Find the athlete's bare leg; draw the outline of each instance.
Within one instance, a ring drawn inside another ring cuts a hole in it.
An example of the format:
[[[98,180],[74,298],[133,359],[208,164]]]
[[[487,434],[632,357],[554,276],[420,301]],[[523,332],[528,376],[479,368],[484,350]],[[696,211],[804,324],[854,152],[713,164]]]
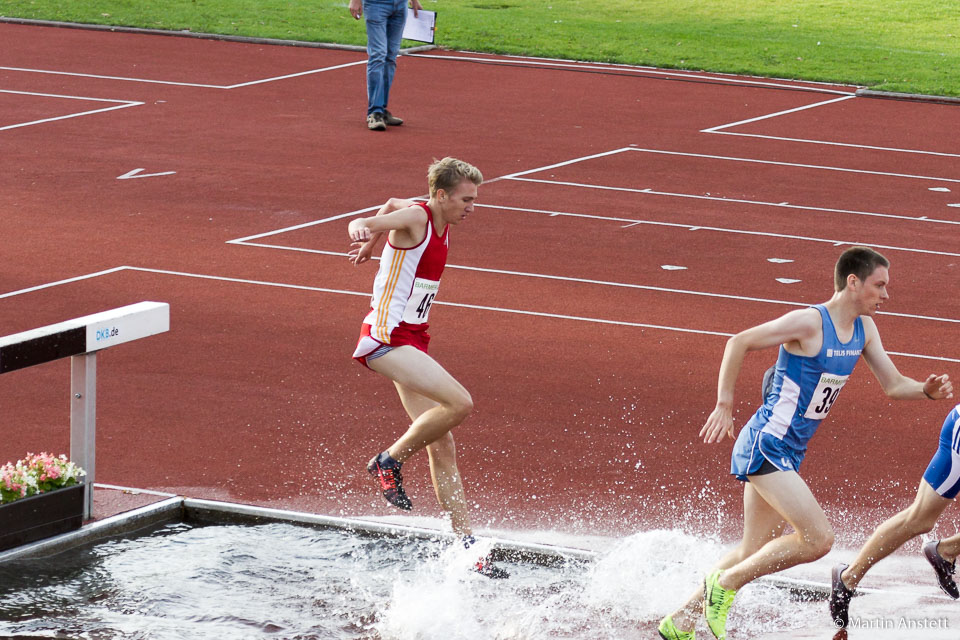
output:
[[[448,432],[426,447],[429,458],[431,474],[437,498],[442,508],[450,514],[452,527],[455,532],[462,536],[471,535],[472,532],[461,478],[457,468],[455,444],[452,432]],[[395,383],[402,402],[411,420],[415,422],[422,415],[438,406],[437,402],[410,390],[399,383]]]
[[[770,541],[782,535],[785,524],[784,518],[764,500],[749,482],[744,484],[743,508],[744,512],[744,527],[743,536],[739,545],[727,553],[714,568],[727,569],[749,557]],[[702,616],[704,593],[702,582],[683,607],[671,614],[674,623],[678,629],[685,631],[693,630],[697,619]]]
[[[877,527],[853,562],[841,575],[844,584],[850,589],[855,589],[869,569],[875,564],[898,549],[907,541],[932,530],[941,514],[952,501],[939,495],[925,480],[921,480],[915,500],[909,507],[890,518]],[[940,555],[949,561],[953,561],[957,555],[960,539],[959,535],[942,541],[937,549]]]
[[[395,348],[385,355],[368,362],[370,368],[387,377],[410,392],[434,401],[435,405],[419,414],[406,431],[388,450],[390,456],[401,462],[440,438],[462,422],[472,410],[473,404],[469,392],[428,354],[408,345]]]
[[[828,553],[833,544],[834,534],[825,514],[806,484],[795,471],[779,471],[765,475],[751,476],[750,483],[764,501],[778,513],[794,528],[794,533],[781,536],[769,541],[753,554],[725,570],[719,580],[720,587],[727,589],[737,589],[761,576],[770,574],[800,564],[817,560]]]
[[[960,555],[960,533],[953,536],[941,540],[937,548],[938,554],[949,562],[955,562],[956,558]]]

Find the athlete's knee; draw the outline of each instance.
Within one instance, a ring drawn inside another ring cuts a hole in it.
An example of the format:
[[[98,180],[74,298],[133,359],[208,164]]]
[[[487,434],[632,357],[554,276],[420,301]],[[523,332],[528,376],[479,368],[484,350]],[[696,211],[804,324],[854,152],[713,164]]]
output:
[[[835,535],[831,527],[813,529],[804,533],[801,537],[804,548],[804,552],[810,562],[823,557],[830,551],[834,543]]]
[[[904,524],[908,534],[914,537],[928,533],[933,530],[937,522],[937,518],[917,510],[909,510]]]
[[[461,422],[473,411],[474,405],[471,395],[464,388],[461,393],[456,394],[448,403],[448,408],[457,424]]]

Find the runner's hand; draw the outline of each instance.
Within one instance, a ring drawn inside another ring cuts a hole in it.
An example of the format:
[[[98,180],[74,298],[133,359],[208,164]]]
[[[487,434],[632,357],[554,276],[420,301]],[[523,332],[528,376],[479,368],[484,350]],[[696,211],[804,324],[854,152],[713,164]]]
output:
[[[370,260],[375,242],[370,241],[365,242],[354,242],[350,245],[353,247],[348,253],[348,258],[354,266],[359,265],[369,260]]]
[[[355,219],[349,223],[348,228],[349,237],[355,242],[365,242],[370,239],[372,235],[370,229],[363,223],[362,219]]]
[[[725,434],[733,440],[734,434],[734,427],[732,414],[729,408],[717,406],[713,411],[708,418],[699,435],[704,438],[704,443],[721,442]]]
[[[926,395],[932,399],[953,398],[952,388],[952,384],[947,374],[938,375],[930,374],[923,385],[923,390]]]

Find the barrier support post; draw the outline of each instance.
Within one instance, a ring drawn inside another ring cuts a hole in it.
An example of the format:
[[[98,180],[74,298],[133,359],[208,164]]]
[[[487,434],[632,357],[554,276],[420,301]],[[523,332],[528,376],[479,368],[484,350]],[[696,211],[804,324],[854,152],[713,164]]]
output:
[[[96,352],[71,357],[71,366],[70,459],[86,471],[84,498],[84,520],[92,519],[93,499],[93,490],[96,466],[95,456],[96,446]]]

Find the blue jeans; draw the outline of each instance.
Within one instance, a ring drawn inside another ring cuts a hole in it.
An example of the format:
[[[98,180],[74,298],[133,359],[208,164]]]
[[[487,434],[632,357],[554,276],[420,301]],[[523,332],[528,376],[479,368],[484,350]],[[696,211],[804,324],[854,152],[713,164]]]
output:
[[[405,24],[407,0],[363,0],[363,9],[366,24],[368,61],[367,66],[367,86],[368,104],[367,115],[376,112],[384,112],[387,108],[389,94],[396,68],[396,61],[400,48],[402,32]]]

